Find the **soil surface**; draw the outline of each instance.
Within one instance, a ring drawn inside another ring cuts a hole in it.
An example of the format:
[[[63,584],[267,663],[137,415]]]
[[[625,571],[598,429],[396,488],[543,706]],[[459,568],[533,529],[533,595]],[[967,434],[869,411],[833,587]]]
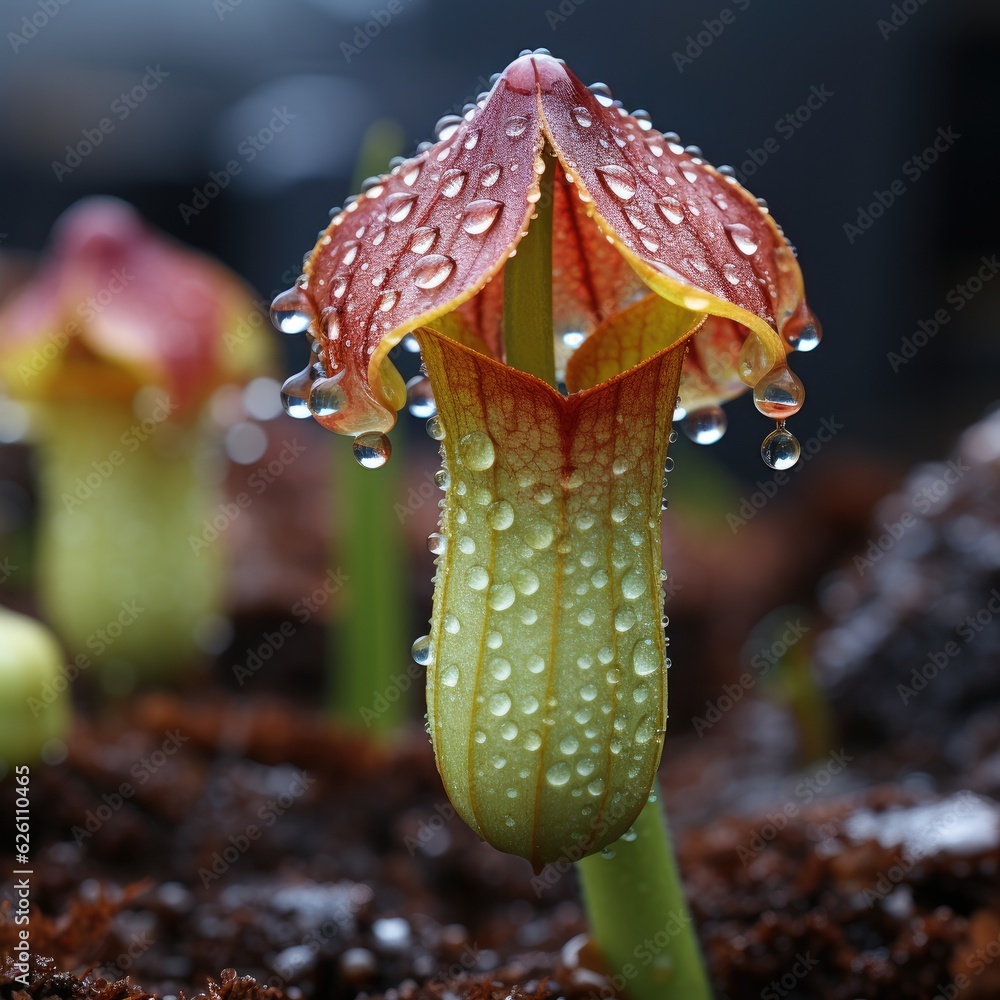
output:
[[[507,1000],[615,996],[614,991],[591,966],[574,876],[551,868],[536,878],[527,864],[480,843],[447,804],[423,732],[384,748],[337,731],[316,715],[280,702],[149,695],[120,719],[81,720],[65,763],[32,768],[32,946],[38,958],[28,990],[14,981],[12,884],[5,885],[0,992],[4,996],[114,1000],[130,997],[307,998],[411,1000]],[[839,750],[796,770],[791,720],[773,705],[747,699],[706,737],[668,738],[666,796],[693,913],[720,997],[931,998],[966,977],[963,998],[1000,996],[1000,817],[994,781],[960,789],[929,773],[898,783],[892,756]],[[2,808],[12,816],[12,782],[7,780]]]

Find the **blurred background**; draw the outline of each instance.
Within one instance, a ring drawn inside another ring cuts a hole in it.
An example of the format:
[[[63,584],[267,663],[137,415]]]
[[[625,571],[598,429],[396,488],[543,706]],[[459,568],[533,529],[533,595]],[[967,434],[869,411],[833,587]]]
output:
[[[376,119],[398,125],[408,155],[443,114],[461,111],[523,47],[546,46],[586,82],[603,80],[627,106],[648,108],[655,127],[702,147],[710,163],[730,163],[751,192],[762,197],[799,251],[809,302],[825,327],[819,350],[792,358],[809,396],[792,426],[808,452],[759,515],[734,522],[744,502],[775,477],[758,458],[766,424],[746,397],[728,406],[730,432],[711,450],[678,440],[666,531],[674,587],[667,602],[675,625],[675,712],[699,703],[698,665],[733,660],[757,621],[779,605],[797,602],[822,611],[827,573],[864,549],[873,502],[893,487],[913,461],[943,458],[961,431],[995,402],[1000,345],[994,325],[1000,286],[991,267],[1000,223],[989,172],[998,161],[998,9],[988,2],[916,0],[808,5],[706,0],[679,5],[617,0],[513,0],[499,5],[447,0],[181,0],[142,6],[115,0],[15,0],[0,14],[0,230],[1,294],[9,294],[33,270],[58,215],[82,196],[105,192],[130,201],[157,228],[222,260],[250,284],[263,304],[292,283],[330,208],[350,194],[363,136]],[[290,616],[290,607],[323,585],[336,535],[335,449],[350,446],[261,403],[250,416],[266,430],[253,446],[229,448],[223,476],[232,493],[294,438],[304,450],[229,533],[229,611],[205,631],[204,650],[218,658],[224,683],[262,635],[291,619],[297,624],[280,654],[284,668],[253,679],[262,687],[313,683],[323,630]],[[425,502],[437,448],[405,412],[393,437],[402,477],[395,482],[410,554],[399,563],[409,597],[400,613],[411,636],[421,633],[429,611],[431,560],[422,539],[436,524],[436,494]],[[0,546],[29,568],[0,582],[0,600],[29,611],[37,472],[19,418],[6,413],[0,450]],[[274,333],[281,378],[304,366],[306,345]],[[85,156],[80,141],[105,118],[112,126]],[[918,331],[938,313],[939,334],[928,338]]]

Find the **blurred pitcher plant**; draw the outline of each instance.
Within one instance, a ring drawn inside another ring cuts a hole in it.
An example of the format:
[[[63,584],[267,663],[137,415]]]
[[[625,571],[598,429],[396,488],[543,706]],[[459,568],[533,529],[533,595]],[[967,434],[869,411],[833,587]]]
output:
[[[431,632],[414,643],[413,656],[427,667],[427,713],[437,765],[454,807],[479,836],[541,869],[549,863],[578,860],[595,944],[609,974],[623,976],[634,998],[710,996],[654,786],[665,733],[667,660],[662,616],[661,493],[672,420],[682,418],[693,439],[710,444],[726,429],[721,404],[751,387],[757,410],[774,422],[760,449],[769,466],[786,469],[798,459],[799,445],[784,423],[802,407],[804,393],[786,355],[817,346],[820,329],[806,305],[796,255],[763,204],[673,134],[657,132],[644,112],[629,114],[602,83],[587,88],[546,50],[522,53],[462,115],[442,118],[433,143],[369,181],[321,235],[297,284],[272,303],[278,329],[310,337],[313,364],[282,387],[286,410],[353,438],[357,461],[375,468],[389,459],[388,433],[408,395],[388,352],[410,333],[418,342],[430,382],[409,387],[433,416],[427,426],[442,452],[440,529],[428,541],[437,558]],[[636,944],[676,924],[670,951],[642,968],[629,966]]]
[[[258,310],[246,285],[221,265],[152,231],[128,204],[111,198],[90,198],[70,208],[55,225],[50,248],[34,278],[0,312],[0,381],[9,396],[29,406],[38,454],[40,509],[38,528],[38,590],[44,613],[69,649],[101,663],[105,682],[123,691],[141,674],[162,677],[182,671],[200,657],[200,636],[222,609],[222,547],[204,542],[204,525],[217,516],[223,501],[218,469],[219,428],[207,417],[208,405],[218,387],[259,374],[270,364],[271,346],[263,328],[248,321]]]

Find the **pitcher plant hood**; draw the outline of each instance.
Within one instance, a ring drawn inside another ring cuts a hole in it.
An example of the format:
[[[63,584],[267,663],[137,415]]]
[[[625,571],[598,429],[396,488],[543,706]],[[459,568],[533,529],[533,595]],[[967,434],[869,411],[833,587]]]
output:
[[[628,114],[602,84],[587,88],[559,61],[543,50],[521,55],[464,114],[439,121],[436,141],[368,183],[321,235],[296,286],[275,299],[271,315],[279,329],[310,336],[312,364],[282,387],[287,412],[356,438],[355,451],[363,464],[378,465],[389,455],[386,437],[407,394],[388,352],[409,333],[419,342],[438,410],[428,429],[440,441],[444,460],[441,529],[430,541],[437,558],[432,632],[414,645],[414,656],[428,667],[428,718],[439,769],[456,809],[490,843],[540,864],[597,851],[626,831],[646,801],[659,760],[667,714],[660,531],[661,483],[673,413],[685,414],[706,440],[721,433],[718,405],[752,386],[757,409],[778,422],[762,452],[775,468],[793,464],[799,447],[783,423],[801,407],[805,391],[786,363],[788,352],[817,345],[820,330],[806,303],[795,253],[763,205],[693,148],[653,129],[644,112]],[[552,320],[558,388],[509,365],[504,337],[504,271],[540,210],[550,211]]]

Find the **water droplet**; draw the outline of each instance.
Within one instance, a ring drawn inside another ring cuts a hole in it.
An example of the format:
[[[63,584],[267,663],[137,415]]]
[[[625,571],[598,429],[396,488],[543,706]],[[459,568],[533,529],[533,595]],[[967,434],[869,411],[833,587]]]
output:
[[[673,224],[680,224],[684,218],[684,210],[681,202],[672,197],[662,197],[656,201],[657,208],[666,219]]]
[[[464,536],[464,535],[459,538],[457,543],[459,551],[467,555],[475,554],[476,549],[476,542],[469,536]]]
[[[491,714],[498,717],[502,717],[508,713],[512,704],[510,696],[505,692],[497,692],[491,696],[488,702],[488,707]]]
[[[314,379],[311,369],[307,368],[285,380],[281,388],[280,396],[282,405],[286,413],[296,419],[307,419],[313,417],[307,402]]]
[[[313,414],[318,417],[329,417],[343,410],[347,403],[347,395],[340,383],[341,375],[331,378],[320,379],[313,383],[309,394],[308,407]]]
[[[547,549],[554,539],[554,532],[552,527],[547,521],[537,520],[526,526],[523,532],[523,539],[532,549],[541,550]]]
[[[736,266],[731,262],[723,265],[722,270],[723,275],[728,282],[735,286],[740,284],[740,278]]]
[[[514,588],[510,583],[504,583],[493,586],[490,590],[487,602],[492,609],[498,611],[506,610],[514,603],[516,595]]]
[[[628,607],[619,609],[615,614],[614,622],[615,627],[618,632],[627,632],[636,624],[636,614]]]
[[[480,179],[480,183],[482,187],[492,187],[498,180],[501,174],[502,170],[501,166],[495,163],[487,163],[481,168]]]
[[[632,199],[636,192],[636,185],[635,178],[629,170],[621,166],[612,164],[612,165],[597,166],[596,171],[605,187],[618,198],[625,201]]]
[[[440,676],[441,683],[445,686],[450,687],[455,687],[459,679],[459,669],[456,664],[451,664],[443,669]]]
[[[509,678],[512,670],[510,662],[503,658],[498,657],[493,659],[490,664],[490,669],[491,673],[496,680],[501,681],[505,680]]]
[[[421,666],[426,666],[433,660],[433,654],[431,640],[427,634],[416,639],[411,646],[411,655],[414,661]]]
[[[441,192],[444,197],[449,198],[454,198],[461,192],[465,185],[467,178],[465,171],[453,168],[448,170],[442,175],[441,182]]]
[[[404,221],[410,213],[417,199],[416,194],[401,192],[397,192],[388,196],[385,200],[385,205],[388,219],[392,222],[396,223]]]
[[[780,420],[784,419],[797,413],[803,404],[805,392],[802,382],[784,365],[779,365],[757,382],[753,390],[754,403],[758,410],[766,416]]]
[[[436,227],[427,227],[425,226],[414,229],[407,243],[406,249],[414,253],[423,254],[429,251],[433,246],[438,238],[439,232]]]
[[[281,332],[287,334],[300,334],[307,330],[313,319],[313,314],[309,301],[303,292],[297,286],[280,293],[273,301],[270,308],[270,318],[273,325]]]
[[[683,425],[686,435],[693,441],[699,444],[706,445],[714,444],[722,438],[727,428],[727,417],[722,408],[717,406],[707,406],[688,413]]]
[[[461,625],[459,620],[454,614],[447,614],[443,617],[442,626],[445,632],[451,635],[454,635],[459,633],[461,629]]]
[[[660,665],[660,658],[652,640],[646,639],[637,643],[632,652],[633,667],[635,672],[638,676],[647,676],[656,672]]]
[[[487,199],[481,199],[470,202],[466,207],[463,222],[463,230],[470,235],[479,235],[488,231],[494,224],[503,206],[500,202]]]
[[[469,568],[466,579],[467,584],[472,590],[479,591],[485,590],[489,583],[489,575],[486,569],[481,566],[473,566]]]
[[[764,440],[761,447],[761,454],[764,461],[768,466],[776,470],[784,470],[790,468],[796,464],[801,454],[801,448],[798,440],[780,424],[778,428],[769,434]]]
[[[441,468],[436,471],[433,476],[433,479],[436,485],[442,490],[447,490],[451,483],[450,474],[446,468]]]
[[[560,740],[559,747],[560,751],[567,755],[573,755],[579,750],[579,741],[574,737],[570,735],[567,735]]]
[[[535,751],[539,749],[542,743],[541,735],[537,731],[529,730],[525,735],[523,743],[526,750]]]
[[[690,161],[681,161],[679,164],[682,174],[689,183],[694,184],[698,179],[698,173]]]
[[[480,135],[479,130],[475,129],[470,130],[465,139],[463,144],[465,149],[470,150],[474,149],[478,143]]]
[[[527,657],[526,666],[529,672],[533,674],[539,674],[543,672],[545,668],[545,662],[543,658],[536,654],[531,654]]]
[[[377,306],[380,311],[386,312],[392,309],[398,300],[399,296],[398,292],[392,289],[388,289],[382,292],[378,300]]]
[[[504,500],[500,500],[493,504],[489,510],[489,521],[493,529],[500,531],[507,530],[514,522],[514,511],[510,503]]]
[[[621,586],[623,595],[626,599],[633,600],[642,596],[646,591],[648,583],[646,576],[638,571],[633,570],[625,574],[622,579]]]
[[[455,269],[455,262],[448,256],[436,254],[431,254],[418,261],[412,268],[411,275],[418,288],[427,290],[436,288],[445,282]]]
[[[725,227],[735,247],[742,253],[747,256],[751,256],[757,251],[758,247],[751,230],[746,225],[739,223],[727,224]]]
[[[486,635],[486,644],[491,649],[497,649],[501,647],[503,643],[503,638],[501,633],[492,629]]]
[[[546,779],[549,784],[558,787],[564,785],[570,780],[571,774],[570,766],[566,761],[562,761],[550,767],[546,773]]]
[[[595,700],[598,693],[597,688],[593,685],[585,685],[580,691],[580,697],[585,701],[589,702]]]
[[[433,532],[427,536],[427,546],[429,551],[435,555],[441,555],[446,551],[447,545],[446,538],[438,532]]]
[[[805,305],[800,305],[797,311],[785,323],[782,329],[782,333],[789,346],[794,350],[801,352],[806,352],[814,350],[820,342],[822,334],[819,323]]]
[[[568,349],[575,350],[584,342],[585,338],[584,333],[577,331],[570,331],[563,334],[563,342]]]
[[[406,382],[407,406],[409,413],[416,418],[425,419],[435,416],[437,410],[429,379],[421,375],[417,375]]]
[[[511,116],[505,124],[504,129],[506,135],[510,137],[518,137],[524,133],[528,125],[528,119],[523,116]]]
[[[634,739],[636,743],[642,744],[650,742],[655,734],[656,730],[652,717],[647,715],[638,724],[634,735]]]
[[[391,444],[387,436],[381,433],[373,431],[363,433],[355,438],[353,444],[353,450],[355,458],[363,467],[372,469],[379,468],[385,465],[391,456]]]
[[[517,571],[513,578],[513,582],[517,590],[522,594],[526,596],[532,595],[539,589],[540,583],[538,576],[531,569],[523,568]]]
[[[570,111],[573,118],[580,127],[586,128],[590,128],[593,123],[592,117],[589,110],[582,106],[577,106]]]
[[[404,169],[402,173],[402,182],[408,186],[412,186],[416,181],[419,176],[422,169],[422,162],[417,162],[411,164]]]
[[[493,466],[495,459],[495,450],[492,440],[486,433],[479,431],[473,431],[461,438],[458,445],[458,453],[459,461],[470,470],[477,471],[485,471]]]
[[[436,124],[434,128],[433,133],[438,140],[446,140],[452,136],[462,124],[463,120],[461,116],[453,114],[449,114],[442,117]]]
[[[425,426],[426,433],[433,439],[439,441],[443,440],[446,434],[444,425],[439,416],[436,415],[428,420]]]

